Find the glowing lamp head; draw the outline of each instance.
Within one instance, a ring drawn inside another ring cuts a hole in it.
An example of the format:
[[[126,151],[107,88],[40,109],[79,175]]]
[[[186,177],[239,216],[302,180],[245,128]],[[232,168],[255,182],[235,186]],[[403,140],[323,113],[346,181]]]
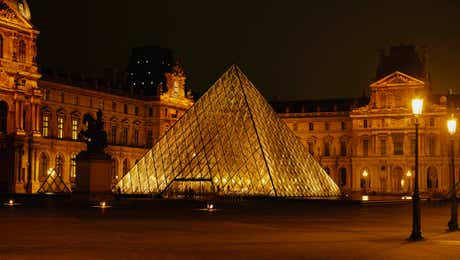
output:
[[[363,178],[364,177],[367,177],[368,175],[367,169],[366,171],[365,169],[362,173]]]
[[[207,203],[207,208],[208,210],[212,210],[214,207],[215,206],[211,203],[209,203],[208,205]]]
[[[423,99],[419,98],[415,98],[413,99],[412,100],[412,113],[416,116],[418,116],[422,114],[423,106]]]
[[[107,204],[105,201],[101,201],[103,202],[100,202],[100,207],[104,208],[105,206],[106,208]]]
[[[447,122],[447,128],[450,135],[454,135],[456,132],[456,126],[457,120],[452,116]]]
[[[8,205],[12,206],[13,204],[14,206],[14,200],[10,199],[8,202]]]

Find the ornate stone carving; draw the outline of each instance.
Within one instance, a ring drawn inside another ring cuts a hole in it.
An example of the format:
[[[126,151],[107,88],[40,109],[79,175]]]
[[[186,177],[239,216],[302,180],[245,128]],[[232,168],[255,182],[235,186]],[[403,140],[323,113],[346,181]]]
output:
[[[9,20],[13,20],[17,17],[15,12],[9,8],[7,4],[5,3],[1,3],[0,6],[0,17]]]

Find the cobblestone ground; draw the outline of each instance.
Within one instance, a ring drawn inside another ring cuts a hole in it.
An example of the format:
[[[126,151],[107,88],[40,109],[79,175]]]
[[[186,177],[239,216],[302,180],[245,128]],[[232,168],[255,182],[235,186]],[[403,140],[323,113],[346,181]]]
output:
[[[23,203],[14,207],[0,206],[0,259],[213,259],[401,259],[460,259],[460,232],[445,232],[450,213],[449,203],[424,202],[422,208],[422,228],[426,241],[411,243],[405,240],[411,232],[411,204],[407,202],[382,203],[378,202],[363,203],[328,201],[276,201],[258,200],[220,201],[216,202],[217,211],[211,213],[199,210],[206,205],[202,201],[124,200],[112,203],[113,207],[103,210],[85,205],[77,205],[66,199],[17,199],[17,203]]]

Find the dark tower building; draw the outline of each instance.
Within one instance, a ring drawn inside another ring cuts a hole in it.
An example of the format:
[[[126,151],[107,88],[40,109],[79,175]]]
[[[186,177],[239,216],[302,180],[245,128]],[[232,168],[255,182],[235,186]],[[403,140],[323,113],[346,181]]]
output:
[[[133,90],[143,89],[145,95],[150,96],[157,95],[161,92],[167,91],[165,73],[170,71],[175,62],[173,53],[168,49],[157,46],[143,46],[132,49],[132,52],[127,69],[128,74],[127,87],[135,89]]]
[[[402,45],[390,47],[388,54],[384,49],[380,50],[380,58],[376,73],[376,79],[380,79],[396,71],[399,71],[406,74],[424,81],[428,83],[429,81],[429,76],[427,70],[426,49],[421,47],[421,53],[419,53],[414,45],[406,45],[400,44]]]

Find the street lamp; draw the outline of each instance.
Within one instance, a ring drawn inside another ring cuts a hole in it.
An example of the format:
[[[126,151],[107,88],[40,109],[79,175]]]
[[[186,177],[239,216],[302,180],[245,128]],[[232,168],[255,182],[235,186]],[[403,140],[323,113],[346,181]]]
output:
[[[456,132],[456,126],[457,122],[455,117],[454,119],[453,113],[451,117],[447,122],[448,133],[450,134],[451,166],[450,172],[451,176],[451,204],[452,202],[451,209],[451,218],[448,224],[449,231],[453,231],[458,230],[457,204],[456,200],[455,169],[455,157],[454,140],[454,136]]]
[[[415,117],[415,164],[414,189],[412,203],[413,201],[413,212],[412,231],[410,236],[408,239],[412,241],[419,241],[423,239],[421,228],[421,213],[420,206],[419,185],[419,181],[418,174],[419,176],[418,163],[418,142],[419,144],[418,137],[418,130],[419,126],[418,117],[422,114],[423,106],[423,99],[419,98],[414,98],[412,101],[412,112]]]
[[[367,178],[368,176],[369,175],[367,170],[365,169],[362,173],[362,177],[363,177],[362,181],[362,185],[361,185],[364,191],[365,194],[366,192],[366,191],[368,184]]]

